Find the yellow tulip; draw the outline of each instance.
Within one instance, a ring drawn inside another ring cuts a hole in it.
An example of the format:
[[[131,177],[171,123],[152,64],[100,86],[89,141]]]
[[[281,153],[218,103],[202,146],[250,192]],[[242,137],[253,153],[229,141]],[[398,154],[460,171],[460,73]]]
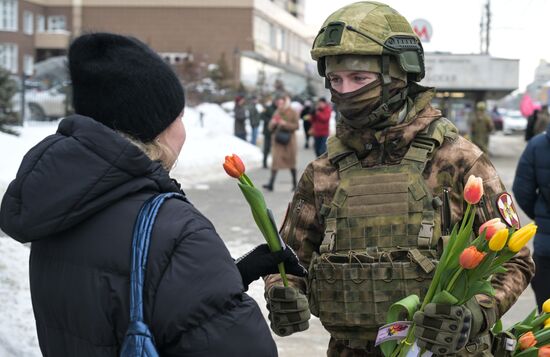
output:
[[[513,252],[519,252],[536,233],[537,227],[534,223],[530,223],[515,232],[510,239],[508,243],[508,248]]]
[[[549,318],[545,320],[544,325],[544,329],[550,328],[550,318]]]
[[[543,303],[542,308],[543,312],[546,313],[550,313],[550,299],[548,299]],[[550,319],[548,320],[546,321],[548,322]]]
[[[489,249],[495,252],[497,252],[503,249],[503,248],[506,244],[508,238],[509,232],[507,228],[505,228],[497,231],[491,238],[488,243]]]

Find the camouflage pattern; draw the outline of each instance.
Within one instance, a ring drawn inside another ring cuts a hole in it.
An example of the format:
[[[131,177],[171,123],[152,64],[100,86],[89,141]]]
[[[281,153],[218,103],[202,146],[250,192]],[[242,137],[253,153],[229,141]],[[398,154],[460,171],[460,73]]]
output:
[[[474,175],[483,178],[485,195],[475,221],[475,231],[484,222],[499,215],[494,201],[505,189],[494,167],[480,149],[459,135],[456,139],[446,139],[427,164],[422,175],[432,195],[441,197],[444,188],[450,190],[451,216],[452,224],[456,223],[463,215],[465,207],[462,195],[463,189],[469,176]],[[324,205],[329,205],[332,201],[340,181],[337,168],[329,161],[326,153],[307,166],[299,182],[281,229],[282,237],[296,252],[303,266],[309,266],[314,253],[318,254],[326,226],[320,213]],[[364,167],[378,167],[386,165],[395,165],[401,162],[415,136],[435,120],[441,118],[441,112],[428,105],[435,92],[429,90],[418,94],[407,106],[411,119],[380,131],[367,128],[359,130],[346,126],[342,122],[338,123],[336,136],[354,149]],[[534,266],[528,248],[523,248],[517,255],[504,265],[508,272],[493,276],[492,283],[496,291],[495,300],[481,296],[477,299],[484,310],[484,315],[493,315],[498,319],[510,308],[528,285],[534,273]],[[341,341],[331,342],[328,356],[358,356],[375,354],[358,354],[348,350],[345,343]],[[289,276],[289,283],[305,293],[308,287],[305,279]],[[271,275],[265,279],[266,289],[275,284],[281,284],[279,275]]]
[[[478,146],[485,154],[488,154],[489,141],[489,137],[490,133],[494,130],[494,125],[489,115],[487,115],[485,111],[481,110],[476,110],[476,112],[471,116],[469,126],[470,124],[470,133],[472,142]]]

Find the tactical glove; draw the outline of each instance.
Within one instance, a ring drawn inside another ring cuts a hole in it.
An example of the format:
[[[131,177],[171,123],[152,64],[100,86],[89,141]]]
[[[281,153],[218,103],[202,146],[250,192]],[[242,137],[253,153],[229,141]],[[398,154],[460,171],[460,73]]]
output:
[[[424,312],[419,311],[415,313],[413,319],[416,326],[414,331],[418,346],[429,350],[438,355],[454,354],[463,348],[468,343],[472,325],[472,312],[464,305],[454,305],[430,303],[425,306]]]
[[[267,244],[263,244],[258,246],[246,254],[235,261],[242,278],[245,291],[248,289],[248,285],[262,276],[278,273],[278,264],[284,262],[286,272],[296,276],[303,277],[307,275],[307,270],[301,266],[297,257],[293,250],[287,245],[284,250],[276,252],[271,252]]]
[[[307,299],[300,291],[295,288],[275,285],[268,289],[265,295],[269,312],[270,325],[273,332],[279,336],[287,336],[297,332],[307,330],[309,326],[310,312]]]

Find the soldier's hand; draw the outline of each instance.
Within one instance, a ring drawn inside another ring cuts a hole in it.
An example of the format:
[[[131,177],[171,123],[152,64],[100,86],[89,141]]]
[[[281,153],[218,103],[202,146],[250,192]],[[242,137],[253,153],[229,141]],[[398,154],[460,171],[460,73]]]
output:
[[[429,350],[435,354],[440,355],[454,354],[463,348],[468,342],[472,325],[472,313],[466,306],[462,305],[453,306],[453,305],[430,303],[425,306],[424,312],[419,311],[415,313],[413,319],[416,326],[414,331],[418,346]]]
[[[292,287],[287,287],[275,285],[270,288],[265,294],[267,305],[269,312],[270,325],[273,332],[279,336],[287,336],[297,332],[306,330],[309,326],[310,312],[308,302],[306,296],[296,289]]]

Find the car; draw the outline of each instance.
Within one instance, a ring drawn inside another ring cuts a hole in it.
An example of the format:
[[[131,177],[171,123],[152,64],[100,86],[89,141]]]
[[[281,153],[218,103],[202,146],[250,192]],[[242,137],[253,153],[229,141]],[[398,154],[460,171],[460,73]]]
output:
[[[527,124],[527,118],[523,117],[520,111],[516,110],[509,110],[502,114],[503,122],[503,131],[505,134],[509,134],[523,132],[526,130]]]
[[[28,111],[28,119],[33,120],[42,121],[56,119],[67,115],[67,110],[68,110],[66,101],[67,97],[67,92],[68,84],[59,84],[46,90],[41,90],[33,89],[25,91],[25,100]]]

